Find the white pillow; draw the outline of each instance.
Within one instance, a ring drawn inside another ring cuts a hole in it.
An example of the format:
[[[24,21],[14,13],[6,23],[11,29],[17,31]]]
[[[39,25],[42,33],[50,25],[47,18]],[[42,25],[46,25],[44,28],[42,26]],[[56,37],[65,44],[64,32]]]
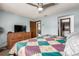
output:
[[[74,33],[70,33],[67,37],[67,39],[68,39],[74,36],[79,35],[79,32],[72,32]]]

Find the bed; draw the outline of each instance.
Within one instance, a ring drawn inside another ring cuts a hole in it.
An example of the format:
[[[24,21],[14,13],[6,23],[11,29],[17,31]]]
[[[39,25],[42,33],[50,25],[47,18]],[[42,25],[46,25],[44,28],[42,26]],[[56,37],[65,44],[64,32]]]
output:
[[[11,49],[9,52],[10,55],[16,54],[18,56],[63,56],[64,54],[65,41],[65,37],[58,36],[54,35],[44,35],[39,37],[28,39],[29,40],[24,40],[16,43]]]
[[[74,33],[70,33],[68,37],[67,38],[67,39],[64,50],[65,56],[79,56],[79,32],[72,32]]]

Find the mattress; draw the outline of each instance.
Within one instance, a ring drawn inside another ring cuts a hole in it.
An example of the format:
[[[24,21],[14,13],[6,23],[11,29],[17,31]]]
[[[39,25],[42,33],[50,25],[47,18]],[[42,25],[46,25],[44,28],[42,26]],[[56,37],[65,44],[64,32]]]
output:
[[[60,36],[50,35],[46,35],[42,36],[30,39],[22,41],[16,43],[9,52],[9,54],[12,54],[10,55],[15,54],[19,56],[63,56],[64,54],[65,40],[65,38]]]

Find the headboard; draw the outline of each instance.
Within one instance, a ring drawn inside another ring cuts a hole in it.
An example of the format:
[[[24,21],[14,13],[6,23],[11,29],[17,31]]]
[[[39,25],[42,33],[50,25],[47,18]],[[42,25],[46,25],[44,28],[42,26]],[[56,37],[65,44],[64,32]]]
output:
[[[29,32],[11,32],[13,33],[9,32],[8,31],[7,38],[7,46],[8,48],[12,48],[12,47],[16,42],[20,41],[31,38],[31,33]]]

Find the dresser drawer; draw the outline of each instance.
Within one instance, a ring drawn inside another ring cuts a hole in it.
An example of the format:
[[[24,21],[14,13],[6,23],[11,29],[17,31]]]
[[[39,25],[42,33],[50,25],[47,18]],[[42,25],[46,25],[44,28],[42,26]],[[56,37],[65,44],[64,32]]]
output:
[[[7,38],[7,44],[9,49],[12,48],[13,45],[17,42],[27,39],[31,38],[31,33],[29,32],[11,32],[13,33],[8,33]]]

